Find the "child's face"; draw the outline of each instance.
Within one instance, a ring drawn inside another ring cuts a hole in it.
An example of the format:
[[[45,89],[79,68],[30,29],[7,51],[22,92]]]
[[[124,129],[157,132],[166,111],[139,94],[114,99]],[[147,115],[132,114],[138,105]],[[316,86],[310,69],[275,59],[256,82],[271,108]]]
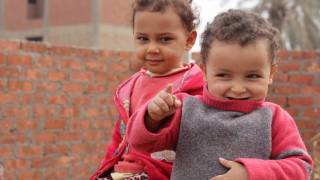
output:
[[[242,47],[236,43],[227,43],[219,41],[214,41],[209,52],[207,61],[204,69],[206,78],[208,85],[208,89],[211,94],[220,98],[232,100],[262,100],[266,97],[268,89],[268,85],[272,83],[274,68],[271,64],[271,61],[268,49],[268,44],[266,40],[262,39]]]
[[[154,73],[160,74],[164,74],[168,72],[173,69],[177,68],[182,67],[183,61],[183,55],[186,50],[190,50],[193,45],[196,38],[196,31],[188,32],[183,25],[180,18],[177,14],[172,8],[168,8],[165,12],[159,12],[139,11],[135,14],[134,23],[134,36],[135,42],[136,52],[138,59],[142,61],[145,68]]]

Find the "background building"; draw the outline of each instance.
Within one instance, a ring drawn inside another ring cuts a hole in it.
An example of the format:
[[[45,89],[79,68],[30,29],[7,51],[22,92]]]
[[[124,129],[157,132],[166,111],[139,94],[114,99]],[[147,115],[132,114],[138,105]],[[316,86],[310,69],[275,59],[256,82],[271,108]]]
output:
[[[32,41],[45,41],[52,44],[65,45],[72,45],[101,48],[112,50],[126,50],[132,50],[131,23],[131,19],[130,4],[128,0],[0,0],[0,39],[24,39]]]

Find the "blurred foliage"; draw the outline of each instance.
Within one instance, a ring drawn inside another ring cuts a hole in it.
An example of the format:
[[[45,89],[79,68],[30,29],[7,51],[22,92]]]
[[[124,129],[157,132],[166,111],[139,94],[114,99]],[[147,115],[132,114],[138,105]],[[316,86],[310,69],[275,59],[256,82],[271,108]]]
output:
[[[279,29],[281,33],[281,37],[283,48],[286,48],[290,50],[320,50],[320,38],[319,34],[320,28],[320,0],[242,0],[238,2],[239,9],[245,9],[250,10],[262,15],[270,20],[273,25]]]

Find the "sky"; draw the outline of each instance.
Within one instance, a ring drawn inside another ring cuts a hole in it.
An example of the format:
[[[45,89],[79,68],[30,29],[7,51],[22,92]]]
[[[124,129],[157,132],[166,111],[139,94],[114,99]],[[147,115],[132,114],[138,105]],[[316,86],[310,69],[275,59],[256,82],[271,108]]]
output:
[[[224,1],[224,4],[222,4],[222,1],[224,0],[193,0],[194,5],[196,6],[199,11],[200,15],[200,23],[197,30],[198,34],[197,40],[195,45],[194,46],[191,50],[193,52],[199,52],[200,50],[200,44],[199,46],[200,40],[200,36],[202,32],[203,32],[205,27],[208,22],[212,21],[215,16],[219,13],[228,9],[237,7],[237,1],[239,0],[234,0]]]

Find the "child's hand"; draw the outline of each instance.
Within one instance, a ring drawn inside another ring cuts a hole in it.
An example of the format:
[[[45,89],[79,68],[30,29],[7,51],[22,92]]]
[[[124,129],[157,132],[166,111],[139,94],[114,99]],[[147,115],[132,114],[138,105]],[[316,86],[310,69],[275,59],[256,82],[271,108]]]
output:
[[[222,158],[219,158],[220,163],[227,168],[230,168],[228,172],[222,175],[214,176],[216,177],[211,178],[211,180],[235,180],[233,179],[242,180],[247,180],[248,178],[248,174],[246,170],[243,165],[239,163],[234,161],[230,161]]]
[[[172,84],[168,84],[166,88],[158,93],[151,101],[148,105],[148,115],[153,121],[157,121],[159,122],[165,118],[171,115],[175,112],[177,108],[181,106],[181,101],[176,98],[172,93]]]

